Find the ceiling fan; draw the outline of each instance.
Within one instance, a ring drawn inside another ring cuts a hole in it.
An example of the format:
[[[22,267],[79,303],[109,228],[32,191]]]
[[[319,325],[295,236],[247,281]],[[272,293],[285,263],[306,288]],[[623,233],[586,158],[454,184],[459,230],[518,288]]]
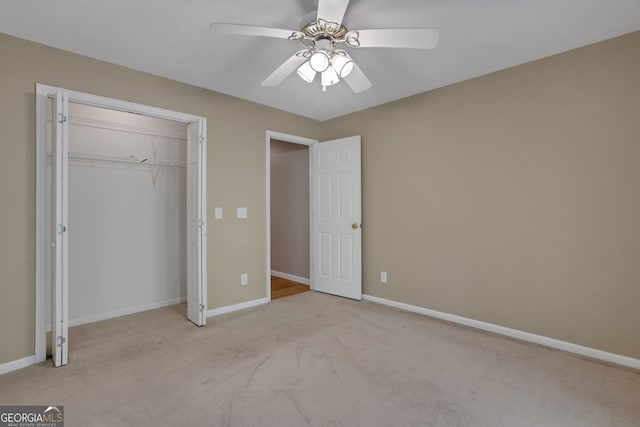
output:
[[[323,91],[343,79],[355,93],[363,92],[373,85],[344,48],[402,48],[431,49],[437,46],[440,31],[433,28],[400,28],[349,30],[341,23],[350,0],[318,0],[317,20],[308,24],[299,31],[230,23],[211,23],[210,30],[216,33],[279,38],[299,41],[304,45],[304,49],[297,51],[262,82],[262,86],[271,87],[277,86],[296,70],[298,75],[308,83],[312,83],[319,72]]]

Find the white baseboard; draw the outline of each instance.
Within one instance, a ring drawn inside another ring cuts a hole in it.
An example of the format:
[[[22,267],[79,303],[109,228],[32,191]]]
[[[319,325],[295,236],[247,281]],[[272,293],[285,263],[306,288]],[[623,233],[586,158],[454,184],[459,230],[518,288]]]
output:
[[[298,276],[271,270],[271,275],[276,277],[281,278],[303,284],[309,286],[311,281],[307,278],[305,278]]]
[[[207,318],[229,313],[253,307],[270,302],[267,297],[245,302],[213,309],[207,311]]]
[[[110,312],[69,320],[69,327],[77,326],[127,315],[159,308],[166,307],[172,305],[183,303],[186,301],[186,296],[149,304],[127,308]],[[51,324],[46,325],[46,332],[51,332]]]
[[[16,370],[32,365],[36,363],[36,359],[34,355],[12,361],[0,364],[0,375]]]
[[[478,329],[487,331],[525,341],[577,354],[599,360],[636,369],[640,369],[640,359],[633,358],[603,351],[543,336],[472,319],[398,302],[369,295],[363,295],[363,299],[369,301],[444,320]]]

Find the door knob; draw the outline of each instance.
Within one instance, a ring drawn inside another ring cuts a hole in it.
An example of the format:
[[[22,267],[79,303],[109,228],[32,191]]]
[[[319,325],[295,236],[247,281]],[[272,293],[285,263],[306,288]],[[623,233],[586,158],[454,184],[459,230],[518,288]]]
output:
[[[355,223],[353,225],[352,223],[352,227],[353,229],[357,229],[361,226],[359,224]]]

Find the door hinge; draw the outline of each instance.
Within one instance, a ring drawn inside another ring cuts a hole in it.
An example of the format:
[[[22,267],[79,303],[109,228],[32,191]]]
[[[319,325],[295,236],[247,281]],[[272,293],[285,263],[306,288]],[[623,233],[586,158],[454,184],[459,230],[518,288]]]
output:
[[[57,339],[57,346],[60,347],[66,342],[66,338],[61,336],[58,336]]]
[[[204,312],[205,308],[204,304],[200,304],[200,311],[203,312]]]
[[[66,116],[62,113],[58,113],[58,121],[59,123],[63,123],[67,121],[67,116]]]
[[[199,140],[200,144],[204,143],[205,139],[206,138],[202,135],[199,135]]]
[[[67,230],[66,226],[62,225],[63,224],[58,224],[57,229],[58,234],[61,234],[67,231]]]
[[[202,220],[198,220],[198,227],[202,228],[204,225],[204,221]]]

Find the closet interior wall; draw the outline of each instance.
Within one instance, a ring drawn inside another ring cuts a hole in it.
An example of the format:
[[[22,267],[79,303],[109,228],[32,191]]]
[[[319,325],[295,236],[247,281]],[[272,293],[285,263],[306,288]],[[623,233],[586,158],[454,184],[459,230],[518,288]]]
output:
[[[186,301],[186,148],[187,126],[182,123],[78,104],[69,103],[69,321],[72,326]],[[50,311],[50,290],[47,286],[47,307]]]

